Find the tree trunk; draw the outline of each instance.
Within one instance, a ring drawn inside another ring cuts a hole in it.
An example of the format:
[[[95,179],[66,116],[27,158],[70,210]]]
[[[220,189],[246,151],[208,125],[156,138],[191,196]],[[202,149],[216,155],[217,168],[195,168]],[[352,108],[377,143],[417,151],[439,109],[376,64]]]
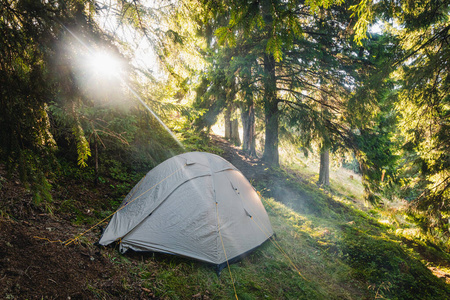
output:
[[[231,108],[229,105],[225,110],[225,117],[224,115],[225,123],[225,139],[230,140],[231,138],[232,125],[231,122]]]
[[[240,147],[241,143],[239,135],[239,128],[238,119],[234,118],[233,120],[234,105],[230,105],[226,108],[225,113],[225,138],[235,145]]]
[[[319,179],[317,183],[318,185],[323,186],[328,186],[330,185],[329,176],[329,149],[324,147],[323,146],[320,155],[320,162]]]
[[[235,118],[231,121],[231,133],[230,142],[237,146],[241,146],[241,142],[239,134],[239,125],[238,120],[239,119]]]
[[[256,141],[255,118],[255,114],[253,101],[247,106],[241,105],[241,118],[243,126],[243,146],[242,148],[245,153],[251,157],[257,157],[256,152]]]
[[[272,54],[264,54],[264,68],[266,77],[264,84],[264,99],[265,121],[265,140],[264,153],[262,159],[264,161],[270,165],[275,166],[279,166],[278,137],[278,127],[279,119],[278,101],[276,95],[275,61],[275,60]]]
[[[317,184],[321,186],[330,186],[329,169],[329,163],[330,165],[329,157],[330,141],[328,136],[328,132],[325,130],[322,134],[322,138],[323,140],[321,148],[320,156],[319,179]],[[327,107],[325,104],[327,103],[327,97],[325,93],[321,93],[323,103],[321,106],[321,118],[324,123],[325,118],[329,118],[328,114],[329,115]]]

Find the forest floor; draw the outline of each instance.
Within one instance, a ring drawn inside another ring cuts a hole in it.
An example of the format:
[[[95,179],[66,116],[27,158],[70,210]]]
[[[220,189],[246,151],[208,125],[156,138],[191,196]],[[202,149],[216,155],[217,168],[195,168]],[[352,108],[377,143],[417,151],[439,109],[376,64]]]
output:
[[[132,298],[140,294],[130,294],[130,290],[123,289],[122,281],[128,274],[125,270],[121,270],[119,265],[115,265],[82,240],[97,239],[98,231],[89,233],[80,241],[64,247],[63,242],[75,236],[83,230],[88,229],[87,225],[73,225],[73,213],[53,213],[47,209],[39,207],[33,204],[32,195],[20,184],[18,179],[6,180],[4,170],[0,168],[0,176],[2,183],[0,194],[1,203],[0,210],[2,214],[0,221],[0,298],[5,299],[88,299],[93,298],[97,290],[102,290],[116,296],[128,295]],[[92,204],[92,199],[97,199],[104,191],[96,189],[92,190],[78,182],[67,183],[65,192],[78,200],[77,209],[83,209],[87,211]],[[53,207],[65,205],[59,192],[55,191]],[[86,203],[86,207],[79,207]]]
[[[253,158],[248,156],[238,147],[231,144],[226,140],[216,135],[211,135],[211,140],[214,145],[223,150],[221,156],[230,162],[241,171],[248,180],[259,190],[266,196],[275,198],[278,201],[290,207],[295,206],[293,207],[297,210],[303,211],[302,205],[304,198],[309,197],[296,190],[292,190],[289,183],[283,173],[279,173],[267,172],[268,166],[258,158]],[[296,180],[305,182],[304,177],[296,176],[296,174],[290,174],[294,175]],[[265,188],[262,190],[259,189],[260,186]]]
[[[129,271],[130,264],[117,263],[110,253],[94,246],[92,242],[99,239],[100,234],[97,229],[87,232],[83,237],[67,246],[63,244],[89,228],[100,218],[95,213],[105,209],[105,201],[111,194],[111,184],[107,183],[99,186],[73,179],[54,184],[53,201],[49,206],[33,204],[32,194],[24,188],[17,177],[6,179],[6,171],[0,167],[0,299],[104,299],[112,298],[129,299],[159,299],[149,288],[143,285],[137,274]],[[281,173],[268,177],[267,167],[260,160],[247,157],[241,150],[219,137],[212,135],[212,143],[223,150],[222,156],[238,168],[254,186],[264,186],[264,195],[273,198],[299,211],[307,211],[315,208],[302,207],[302,203],[311,203],[311,201],[299,201],[303,197],[307,200],[310,195],[291,189],[288,181]],[[87,217],[91,216],[94,221],[86,222],[76,221],[76,213]],[[200,298],[209,299],[207,290]],[[137,265],[139,261],[131,261],[132,267]],[[441,275],[445,280],[450,275],[445,273]],[[301,181],[301,177],[296,178]]]
[[[101,254],[100,251],[90,246],[88,240],[96,240],[99,236],[99,230],[90,231],[78,241],[67,246],[62,245],[85,230],[89,229],[88,225],[75,225],[73,221],[75,212],[81,210],[91,215],[98,205],[97,201],[107,198],[111,192],[108,186],[94,186],[89,183],[73,181],[58,184],[64,189],[54,190],[52,207],[60,207],[65,205],[73,199],[77,199],[70,206],[74,213],[67,210],[55,212],[33,204],[32,194],[22,186],[16,175],[6,180],[6,170],[0,167],[0,214],[0,298],[9,299],[80,299],[93,298],[97,294],[106,294],[124,298],[156,299],[140,286],[124,288],[123,282],[138,284],[124,268],[121,264],[115,264]],[[231,162],[251,180],[260,180],[265,166],[257,159],[249,159],[238,149],[218,136],[212,136],[212,143],[223,150],[223,157]]]

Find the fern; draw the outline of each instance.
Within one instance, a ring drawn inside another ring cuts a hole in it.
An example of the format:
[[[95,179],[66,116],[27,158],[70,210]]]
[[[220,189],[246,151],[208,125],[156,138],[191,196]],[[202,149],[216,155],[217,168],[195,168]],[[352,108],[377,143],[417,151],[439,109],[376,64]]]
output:
[[[84,132],[80,124],[76,124],[73,128],[73,133],[76,139],[77,145],[77,151],[78,157],[77,162],[80,167],[86,167],[87,165],[87,159],[91,156],[91,152],[89,143],[84,135]]]

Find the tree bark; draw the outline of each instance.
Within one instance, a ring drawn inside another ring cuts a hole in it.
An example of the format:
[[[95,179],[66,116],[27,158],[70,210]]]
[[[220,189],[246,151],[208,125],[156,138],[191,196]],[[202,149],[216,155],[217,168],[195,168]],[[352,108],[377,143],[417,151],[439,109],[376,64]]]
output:
[[[240,146],[241,142],[239,134],[239,130],[238,119],[234,118],[233,120],[234,105],[229,105],[225,111],[225,138],[235,145]]]
[[[268,164],[274,166],[279,166],[278,137],[278,127],[279,119],[278,101],[276,95],[275,61],[273,55],[265,53],[264,56],[264,68],[266,77],[264,83],[264,99],[265,121],[265,141],[264,152],[262,160]]]
[[[317,183],[317,184],[321,186],[329,186],[330,184],[329,171],[329,149],[323,146],[320,155],[320,160],[319,179]]]
[[[231,124],[231,109],[229,105],[225,110],[225,113],[224,117],[225,121],[225,136],[224,134],[225,139],[230,140],[231,138],[232,125]]]
[[[322,132],[322,138],[323,140],[320,152],[319,180],[318,180],[317,184],[321,186],[330,186],[330,179],[329,166],[330,162],[329,155],[330,143],[327,130]],[[328,114],[329,116],[327,106],[325,105],[328,101],[327,102],[327,97],[325,93],[322,93],[321,95],[323,103],[321,106],[321,118],[323,122],[327,118]]]
[[[242,148],[245,153],[251,157],[257,157],[256,152],[256,139],[255,118],[255,114],[253,101],[247,106],[241,104],[241,117],[243,128],[243,144]]]
[[[237,146],[241,146],[241,142],[239,134],[239,125],[237,117],[231,120],[231,133],[230,142]]]
[[[319,181],[317,181],[317,184],[323,186],[330,186],[330,152],[328,148],[322,147],[322,149],[320,153],[320,160],[319,177]]]

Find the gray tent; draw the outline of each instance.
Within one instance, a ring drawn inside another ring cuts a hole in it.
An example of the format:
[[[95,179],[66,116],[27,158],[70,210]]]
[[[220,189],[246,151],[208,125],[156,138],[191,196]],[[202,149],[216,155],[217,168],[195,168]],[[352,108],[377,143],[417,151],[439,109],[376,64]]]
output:
[[[151,170],[129,193],[105,230],[99,242],[102,245],[107,245],[115,241],[119,241],[121,253],[131,249],[138,251],[151,251],[169,253],[192,258],[220,266],[254,249],[274,234],[267,214],[258,195],[246,178],[230,163],[219,156],[207,153],[191,152],[172,157]]]

